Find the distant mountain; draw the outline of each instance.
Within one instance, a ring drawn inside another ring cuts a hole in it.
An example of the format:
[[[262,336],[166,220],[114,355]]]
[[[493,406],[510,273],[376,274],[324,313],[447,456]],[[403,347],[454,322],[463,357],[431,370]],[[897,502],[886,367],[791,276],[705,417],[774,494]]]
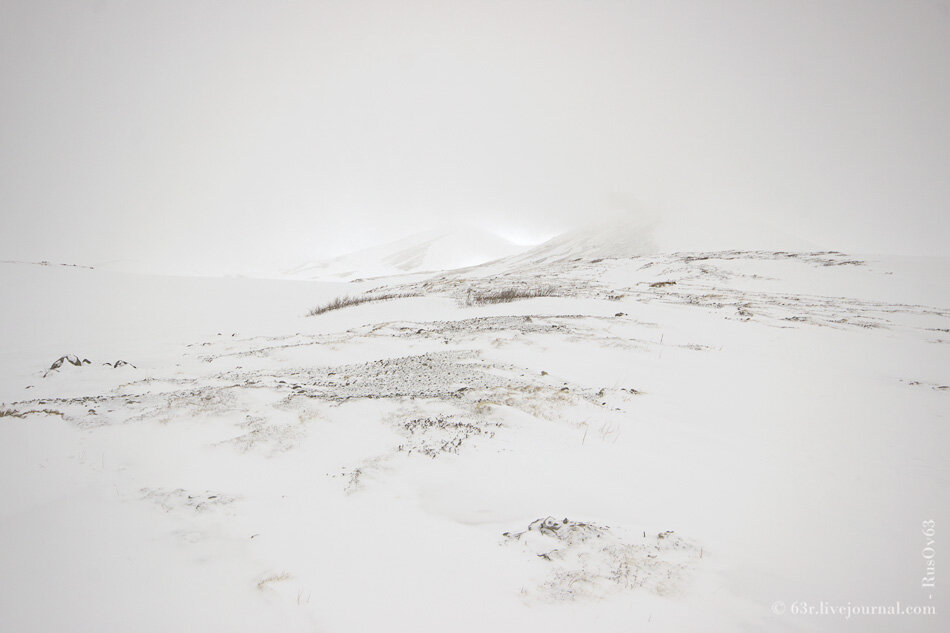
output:
[[[765,250],[806,251],[821,250],[819,246],[758,222],[718,223],[706,218],[699,219],[668,215],[647,220],[627,218],[593,222],[564,233],[536,246],[519,246],[487,230],[470,227],[427,231],[399,240],[333,258],[307,263],[285,272],[291,278],[337,281],[448,270],[479,266],[485,274],[526,266],[543,265],[547,262],[576,258],[588,259],[629,257],[661,253],[727,250]]]
[[[285,272],[289,277],[300,279],[317,279],[343,281],[360,278],[454,269],[480,264],[515,254],[526,249],[489,231],[473,227],[447,229],[423,232],[395,241],[333,258],[306,263]]]

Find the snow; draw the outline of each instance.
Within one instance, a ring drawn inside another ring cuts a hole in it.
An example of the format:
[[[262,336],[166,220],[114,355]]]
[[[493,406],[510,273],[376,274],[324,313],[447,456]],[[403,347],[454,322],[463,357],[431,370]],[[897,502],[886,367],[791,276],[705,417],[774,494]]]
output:
[[[302,264],[286,272],[287,277],[295,279],[321,279],[331,281],[350,280],[363,277],[375,277],[461,268],[480,264],[514,254],[524,248],[488,230],[470,226],[421,232],[399,240],[341,256]]]
[[[641,254],[574,238],[476,267],[350,283],[147,276],[60,266],[0,263],[4,294],[0,379],[0,631],[426,631],[945,630],[946,593],[921,588],[925,520],[948,526],[950,260],[766,251]],[[936,605],[938,615],[898,616],[777,615],[774,601],[866,605]],[[542,285],[555,287],[555,296],[469,306],[469,292]],[[368,292],[417,294],[306,316],[308,310],[335,297]],[[48,371],[65,354],[92,361]]]

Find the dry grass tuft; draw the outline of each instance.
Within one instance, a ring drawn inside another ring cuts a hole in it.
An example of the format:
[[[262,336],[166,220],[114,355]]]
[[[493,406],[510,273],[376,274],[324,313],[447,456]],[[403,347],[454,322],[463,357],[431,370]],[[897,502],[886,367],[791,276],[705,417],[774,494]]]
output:
[[[51,409],[33,409],[21,411],[10,408],[0,409],[0,418],[5,417],[13,417],[21,419],[25,418],[27,415],[34,414],[57,415],[64,418],[64,413],[60,411]]]
[[[279,574],[272,574],[262,578],[257,584],[257,589],[262,591],[269,585],[273,583],[283,582],[291,579],[292,577],[288,572],[282,572]]]
[[[557,289],[551,286],[542,286],[533,288],[510,288],[480,292],[470,291],[466,299],[466,305],[480,305],[500,303],[505,303],[524,298],[532,298],[550,296],[558,296]]]
[[[315,307],[308,314],[308,316],[316,316],[331,311],[347,307],[359,305],[365,303],[403,298],[416,297],[421,295],[414,293],[389,293],[385,294],[365,295],[355,297],[347,296],[338,297],[326,304]]]

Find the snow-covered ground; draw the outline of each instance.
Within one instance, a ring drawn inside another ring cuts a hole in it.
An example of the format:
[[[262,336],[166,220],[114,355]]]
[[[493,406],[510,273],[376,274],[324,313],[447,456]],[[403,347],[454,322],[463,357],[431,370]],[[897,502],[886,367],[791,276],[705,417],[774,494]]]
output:
[[[947,592],[942,588],[945,531],[950,524],[950,374],[950,260],[754,251],[625,256],[562,240],[520,255],[465,269],[346,283],[146,276],[54,265],[0,263],[5,306],[0,313],[0,631],[679,631],[946,631]],[[936,607],[937,615],[842,615],[829,609],[892,606]],[[408,294],[307,316],[308,310],[341,296]],[[935,525],[936,588],[925,588],[927,525]],[[500,289],[546,295],[507,302],[486,303]],[[824,604],[824,614],[792,613]]]

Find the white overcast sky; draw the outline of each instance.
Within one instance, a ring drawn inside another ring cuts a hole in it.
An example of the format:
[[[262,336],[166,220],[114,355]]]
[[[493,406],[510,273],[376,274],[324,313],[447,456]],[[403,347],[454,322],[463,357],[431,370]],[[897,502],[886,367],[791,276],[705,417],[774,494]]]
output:
[[[640,212],[737,229],[753,219],[826,247],[860,252],[943,253],[950,237],[948,158],[950,129],[950,3],[904,0],[588,1],[222,1],[0,0],[0,259],[45,259],[95,264],[123,258],[223,271],[335,254],[448,222],[467,221],[528,241],[612,213]]]

